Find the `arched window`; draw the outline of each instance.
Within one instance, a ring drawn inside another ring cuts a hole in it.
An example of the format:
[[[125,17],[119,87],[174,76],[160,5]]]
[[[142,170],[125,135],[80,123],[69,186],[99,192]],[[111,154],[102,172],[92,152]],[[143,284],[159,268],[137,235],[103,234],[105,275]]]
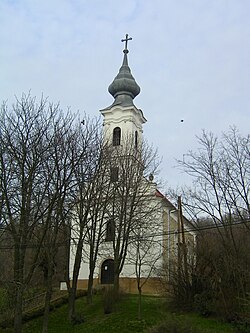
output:
[[[121,131],[120,127],[116,127],[115,129],[114,127],[113,134],[113,146],[117,146],[120,145],[121,137]]]
[[[101,284],[113,284],[114,282],[114,261],[111,259],[107,259],[102,263],[101,270]]]
[[[105,241],[113,241],[115,237],[115,223],[114,219],[111,219],[107,221],[106,226],[106,236]]]
[[[137,150],[138,146],[138,133],[139,132],[135,131],[135,147]]]

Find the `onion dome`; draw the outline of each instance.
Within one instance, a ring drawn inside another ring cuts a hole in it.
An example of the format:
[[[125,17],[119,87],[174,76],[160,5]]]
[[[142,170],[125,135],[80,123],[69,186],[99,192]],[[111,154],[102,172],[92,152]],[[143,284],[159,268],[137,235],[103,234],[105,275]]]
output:
[[[121,40],[126,42],[125,47],[123,51],[124,55],[123,62],[118,74],[110,85],[108,89],[109,93],[115,98],[113,105],[117,105],[117,104],[125,106],[133,105],[133,100],[140,92],[140,87],[139,87],[131,73],[131,71],[128,65],[128,57],[127,55],[129,52],[127,48],[127,44],[128,40],[130,40],[133,38],[128,38],[128,35],[126,35],[126,39]]]

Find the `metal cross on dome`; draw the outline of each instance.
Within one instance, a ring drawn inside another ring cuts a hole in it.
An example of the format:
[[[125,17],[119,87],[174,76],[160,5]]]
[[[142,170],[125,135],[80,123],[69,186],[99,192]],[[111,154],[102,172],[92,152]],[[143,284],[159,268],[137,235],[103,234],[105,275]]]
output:
[[[130,36],[129,38],[127,33],[125,36],[125,39],[122,39],[121,42],[125,42],[125,47],[124,51],[128,51],[127,47],[128,43],[129,40],[133,40],[132,39]]]

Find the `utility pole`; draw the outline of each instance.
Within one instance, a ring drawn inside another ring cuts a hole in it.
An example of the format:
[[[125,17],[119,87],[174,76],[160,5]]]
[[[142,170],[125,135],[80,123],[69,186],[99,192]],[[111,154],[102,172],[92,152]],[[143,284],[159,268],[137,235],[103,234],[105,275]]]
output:
[[[181,293],[180,294],[181,278],[181,241],[181,198],[182,197],[178,196],[178,217],[177,221],[178,225],[177,227],[178,237],[178,245],[177,252],[178,250],[177,257],[177,267],[178,273],[177,271],[178,287],[178,302],[180,301]]]
[[[189,284],[188,267],[187,255],[187,251],[185,235],[184,224],[183,220],[182,207],[181,196],[178,196],[178,244],[179,242],[178,251],[178,278],[181,278],[181,273],[182,261],[183,259],[183,275],[185,285]]]

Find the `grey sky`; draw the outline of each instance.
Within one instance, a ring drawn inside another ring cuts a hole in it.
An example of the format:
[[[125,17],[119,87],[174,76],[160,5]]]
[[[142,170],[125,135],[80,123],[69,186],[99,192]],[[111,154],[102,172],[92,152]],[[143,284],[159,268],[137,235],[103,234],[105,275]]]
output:
[[[107,92],[107,88],[117,73],[122,61],[122,40],[127,32],[134,39],[129,44],[129,64],[133,75],[141,88],[141,93],[135,100],[136,106],[142,109],[148,121],[144,128],[145,137],[157,147],[163,159],[161,176],[171,185],[183,184],[184,180],[173,167],[175,163],[174,158],[180,158],[187,150],[195,148],[195,135],[199,135],[203,129],[217,133],[228,130],[230,126],[235,125],[243,135],[249,133],[250,105],[250,0],[129,0],[125,1],[111,0],[0,0],[0,70],[0,84],[1,100],[13,101],[15,95],[31,90],[31,94],[40,97],[42,93],[54,102],[60,101],[62,108],[66,107],[93,115],[99,114],[99,110],[111,104],[112,96]]]

